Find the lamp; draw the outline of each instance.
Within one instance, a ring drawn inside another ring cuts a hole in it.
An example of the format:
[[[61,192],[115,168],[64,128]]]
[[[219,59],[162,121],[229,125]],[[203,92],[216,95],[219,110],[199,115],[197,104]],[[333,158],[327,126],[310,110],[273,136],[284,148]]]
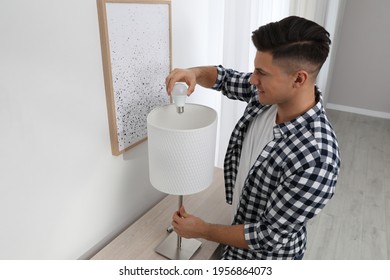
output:
[[[183,202],[183,195],[188,195],[200,192],[208,187],[211,183],[213,179],[216,134],[217,118],[217,113],[212,109],[203,105],[191,104],[185,104],[185,111],[180,113],[174,104],[156,108],[150,112],[147,118],[149,165],[150,181],[154,188],[165,193],[179,196],[179,209]],[[161,244],[156,247],[156,252],[170,259],[190,259],[202,243],[195,239],[182,239],[173,231]]]

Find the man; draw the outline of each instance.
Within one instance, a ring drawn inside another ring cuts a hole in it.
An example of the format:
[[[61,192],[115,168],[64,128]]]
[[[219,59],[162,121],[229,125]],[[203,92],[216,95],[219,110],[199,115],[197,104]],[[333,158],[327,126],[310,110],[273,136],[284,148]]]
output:
[[[253,32],[252,40],[257,50],[253,73],[242,73],[219,66],[201,67],[173,70],[165,81],[169,95],[175,82],[187,82],[189,95],[193,92],[196,84],[220,91],[229,98],[244,101],[248,103],[243,115],[232,132],[225,159],[224,166],[226,197],[228,203],[233,204],[234,214],[232,225],[224,225],[210,224],[186,212],[183,207],[173,215],[172,225],[177,234],[185,238],[202,238],[226,245],[222,257],[224,259],[302,259],[306,246],[306,223],[323,209],[334,193],[340,166],[339,150],[336,137],[324,110],[321,94],[315,84],[316,77],[328,55],[330,42],[329,34],[324,28],[313,22],[302,18],[291,16],[280,21],[268,24]]]

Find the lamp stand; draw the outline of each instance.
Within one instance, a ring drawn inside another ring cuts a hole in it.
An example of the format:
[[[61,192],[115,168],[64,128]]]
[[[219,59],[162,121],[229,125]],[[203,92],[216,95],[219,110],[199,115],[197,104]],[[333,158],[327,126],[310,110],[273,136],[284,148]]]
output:
[[[202,243],[195,239],[183,239],[174,232],[173,231],[170,235],[155,248],[155,251],[159,254],[169,259],[176,260],[189,260],[194,254],[198,250]],[[179,194],[179,210],[183,204],[183,196]]]

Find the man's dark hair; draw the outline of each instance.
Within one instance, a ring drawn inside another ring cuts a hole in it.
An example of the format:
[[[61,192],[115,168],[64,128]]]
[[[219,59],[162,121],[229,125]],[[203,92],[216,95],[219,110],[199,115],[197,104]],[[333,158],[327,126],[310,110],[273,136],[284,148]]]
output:
[[[279,64],[286,72],[291,72],[303,69],[310,72],[315,78],[326,59],[328,55],[331,42],[329,34],[323,27],[312,21],[296,16],[290,16],[280,21],[267,24],[254,31],[252,35],[252,40],[258,51],[271,53],[273,57],[274,62]]]

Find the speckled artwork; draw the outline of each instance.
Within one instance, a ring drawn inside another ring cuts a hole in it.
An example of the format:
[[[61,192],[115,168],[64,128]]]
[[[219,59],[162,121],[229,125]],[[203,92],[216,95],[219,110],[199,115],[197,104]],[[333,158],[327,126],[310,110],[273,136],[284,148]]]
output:
[[[147,125],[146,120],[148,114],[153,108],[170,103],[165,88],[165,78],[170,72],[170,40],[169,5],[163,4],[121,3],[106,3],[107,27],[110,59],[112,76],[112,86],[118,146],[118,150],[121,151],[147,137]]]

